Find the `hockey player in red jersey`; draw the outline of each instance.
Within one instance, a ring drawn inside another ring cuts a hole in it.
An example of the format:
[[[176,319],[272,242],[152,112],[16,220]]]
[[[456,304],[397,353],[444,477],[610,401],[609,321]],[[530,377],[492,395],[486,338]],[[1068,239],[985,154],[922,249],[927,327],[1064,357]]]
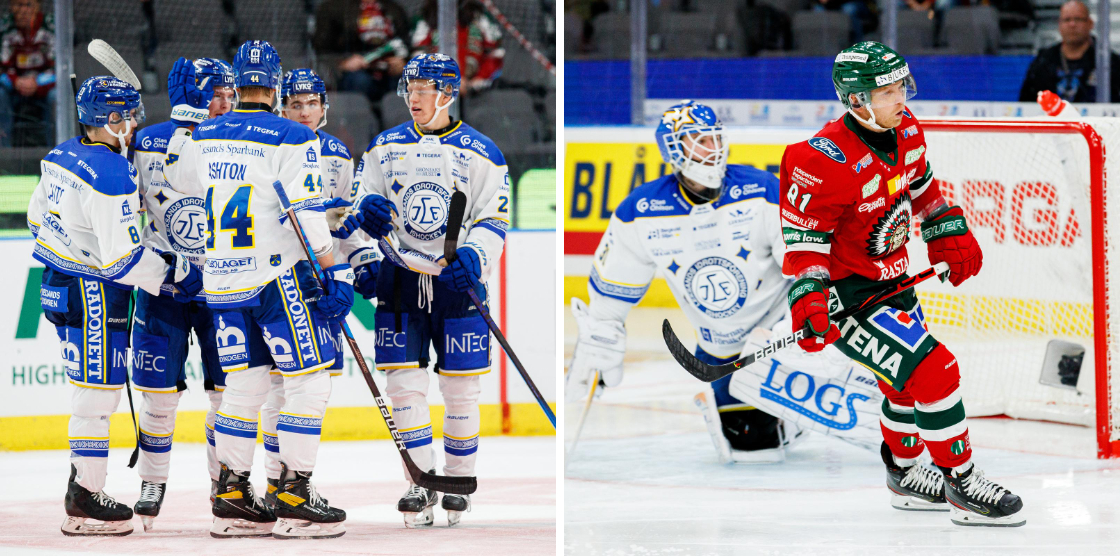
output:
[[[950,205],[941,194],[925,155],[926,148],[923,128],[904,104],[917,90],[904,57],[878,42],[860,42],[842,51],[835,59],[832,82],[848,114],[826,125],[814,138],[787,147],[782,159],[780,208],[784,240],[788,247],[782,271],[796,279],[789,296],[794,329],[809,325],[814,335],[799,342],[806,351],[819,351],[829,343],[874,372],[886,397],[882,409],[883,455],[894,507],[905,510],[951,511],[952,522],[960,525],[1017,526],[1024,524],[1021,498],[989,480],[973,465],[956,358],[925,329],[923,311],[914,292],[910,290],[844,321],[832,323],[828,313],[859,302],[906,277],[909,261],[906,246],[913,216],[918,218],[931,263],[946,262],[950,268],[949,280],[955,287],[980,271],[983,257],[960,207]],[[924,467],[917,459],[927,449],[941,474]]]

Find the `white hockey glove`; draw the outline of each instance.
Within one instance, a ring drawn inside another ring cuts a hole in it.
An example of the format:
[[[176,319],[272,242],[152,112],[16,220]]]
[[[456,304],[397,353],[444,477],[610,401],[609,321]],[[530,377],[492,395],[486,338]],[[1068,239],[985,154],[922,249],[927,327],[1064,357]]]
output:
[[[879,422],[883,395],[877,386],[877,379],[869,370],[843,355],[833,346],[828,346],[819,353],[810,354],[795,346],[733,373],[729,388],[730,394],[744,402],[804,429],[815,431],[875,452],[879,450],[882,440]],[[771,332],[757,329],[750,334],[744,353],[752,352],[769,343]],[[791,334],[789,320],[783,320],[775,325],[772,335],[775,339]]]
[[[626,329],[620,322],[598,320],[591,316],[587,305],[578,298],[571,298],[572,313],[576,320],[579,332],[573,356],[567,373],[565,391],[568,400],[578,400],[586,396],[590,386],[588,382],[593,371],[598,371],[605,386],[615,386],[621,382],[626,342]]]

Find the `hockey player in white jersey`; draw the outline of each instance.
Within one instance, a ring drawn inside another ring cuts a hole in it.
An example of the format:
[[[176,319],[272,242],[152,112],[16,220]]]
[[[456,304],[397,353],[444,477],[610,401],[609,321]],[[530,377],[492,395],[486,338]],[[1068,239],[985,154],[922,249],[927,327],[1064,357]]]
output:
[[[163,285],[171,285],[186,298],[193,296],[202,286],[201,272],[177,252],[142,245],[137,212],[140,207],[136,171],[124,153],[144,113],[139,94],[130,84],[109,76],[87,78],[75,97],[83,134],[54,147],[41,162],[42,175],[28,207],[28,223],[36,240],[33,258],[46,265],[41,284],[41,304],[47,319],[56,326],[69,381],[73,385],[69,429],[71,472],[64,504],[68,516],[61,527],[65,535],[128,535],[132,530],[132,510],[103,493],[107,470],[110,416],[117,408],[128,369],[128,326],[131,291],[135,285],[151,295],[158,295]]]
[[[399,241],[401,258],[408,268],[383,263],[377,279],[376,367],[386,371],[388,393],[392,400],[394,416],[413,459],[423,469],[434,469],[435,459],[427,395],[429,387],[429,345],[435,345],[439,389],[446,404],[443,427],[446,476],[474,476],[480,426],[480,375],[490,372],[490,335],[487,325],[465,292],[472,287],[483,301],[487,298],[484,282],[499,262],[509,221],[510,198],[508,168],[501,152],[491,140],[461,121],[453,121],[447,111],[458,95],[461,74],[454,60],[444,54],[421,54],[408,61],[398,85],[398,93],[408,105],[414,119],[378,134],[363,155],[358,176],[362,187],[371,194],[359,201],[362,229],[374,237],[383,237],[392,225],[392,243]],[[432,525],[436,493],[413,484],[397,504],[407,527]],[[456,261],[446,266],[443,250],[450,197],[455,190],[465,192],[468,202]],[[470,507],[469,496],[444,493],[442,506],[448,513],[449,525],[455,525]],[[381,208],[382,195],[394,204],[392,219]]]
[[[320,161],[323,180],[317,186],[321,191],[325,209],[346,210],[358,196],[357,182],[354,178],[354,166],[350,152],[344,143],[321,129],[326,123],[329,104],[325,83],[312,69],[302,68],[290,71],[284,77],[281,87],[281,113],[285,118],[304,124],[317,135]],[[354,291],[367,299],[374,297],[377,271],[381,257],[372,240],[365,232],[353,231],[346,239],[334,239],[334,252],[337,260],[349,262],[355,273]],[[268,505],[274,507],[280,470],[280,455],[277,431],[279,412],[284,403],[281,373],[275,369],[271,373],[273,387],[261,411],[261,426],[264,439],[266,472],[268,484],[265,500]],[[341,375],[344,364],[346,347],[340,322],[330,323],[332,338],[335,342],[336,358],[328,370],[332,377]]]
[[[345,318],[353,302],[353,272],[347,263],[336,264],[319,190],[321,175],[317,138],[310,128],[272,114],[279,101],[281,70],[279,54],[265,41],[248,41],[239,48],[233,62],[238,106],[226,116],[204,122],[193,131],[181,127],[170,140],[164,171],[171,187],[184,194],[203,197],[207,218],[206,263],[204,269],[204,291],[214,316],[220,367],[226,372],[226,387],[215,424],[216,449],[221,468],[213,510],[215,518],[211,533],[214,537],[273,536],[280,538],[326,538],[344,535],[345,511],[331,507],[310,482],[316,459],[322,422],[331,385],[327,369],[336,358],[328,324]],[[256,497],[249,481],[257,432],[258,413],[273,387],[268,373],[274,365],[281,372],[284,403],[280,410],[278,428],[281,469],[275,512]],[[273,182],[279,181],[302,223],[315,254],[327,275],[323,290],[318,290],[309,262],[303,260],[302,241],[282,213]]]
[[[182,302],[174,299],[169,285],[157,296],[141,291],[137,293],[131,344],[133,351],[132,383],[142,394],[138,421],[140,432],[139,474],[142,480],[140,498],[133,508],[148,531],[162,507],[170,465],[170,455],[179,399],[187,386],[185,366],[192,330],[199,345],[205,389],[210,402],[205,424],[208,470],[214,487],[217,483],[220,469],[215,451],[213,427],[225,385],[225,376],[218,362],[213,317],[202,296]],[[142,231],[142,244],[147,247],[176,252],[200,267],[205,261],[206,217],[203,198],[181,194],[168,186],[162,170],[168,141],[179,127],[193,128],[199,122],[230,112],[233,99],[233,70],[227,61],[203,57],[193,62],[193,71],[182,62],[169,77],[168,88],[173,119],[137,130],[130,155],[138,173],[142,209],[148,214],[149,224]]]
[[[585,399],[595,371],[600,378],[599,385],[614,387],[622,380],[626,338],[625,319],[632,307],[644,296],[656,272],[660,269],[679,305],[695,329],[698,343],[695,356],[708,364],[721,364],[736,360],[745,347],[765,345],[771,334],[788,334],[786,297],[790,284],[780,270],[785,250],[778,213],[779,179],[766,171],[726,163],[728,146],[723,127],[710,107],[686,100],[665,111],[655,136],[663,158],[674,172],[635,189],[619,204],[595,253],[588,288],[590,305],[574,297],[570,303],[580,331],[566,379],[567,400]],[[784,448],[810,428],[872,450],[879,449],[878,407],[882,397],[871,374],[834,350],[813,356],[789,350],[715,382],[696,396],[721,462],[764,462],[784,459]]]

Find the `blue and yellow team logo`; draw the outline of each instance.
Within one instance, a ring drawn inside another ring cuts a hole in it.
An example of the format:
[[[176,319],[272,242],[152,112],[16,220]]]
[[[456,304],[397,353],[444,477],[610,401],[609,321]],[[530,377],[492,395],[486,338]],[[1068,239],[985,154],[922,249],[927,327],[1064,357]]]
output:
[[[684,279],[684,288],[694,306],[712,318],[721,319],[735,314],[745,303],[748,293],[748,285],[744,275],[734,263],[723,257],[705,257],[693,264],[686,272]]]
[[[269,264],[274,267],[278,267],[281,263],[281,254],[272,254],[269,260]]]

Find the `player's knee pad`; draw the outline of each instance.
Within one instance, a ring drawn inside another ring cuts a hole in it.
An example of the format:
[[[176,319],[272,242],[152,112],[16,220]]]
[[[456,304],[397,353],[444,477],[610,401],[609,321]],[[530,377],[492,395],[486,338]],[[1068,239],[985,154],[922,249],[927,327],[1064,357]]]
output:
[[[907,381],[903,391],[917,403],[928,404],[940,401],[955,395],[959,397],[960,373],[956,358],[944,345],[940,344],[925,357],[914,370]]]
[[[447,407],[471,407],[477,405],[481,391],[480,376],[457,376],[440,374],[439,379],[439,389]]]
[[[270,377],[269,372],[270,366],[257,366],[240,371],[228,373],[226,377],[226,388],[222,396],[223,404],[233,405],[248,408],[255,410],[264,404],[270,389]]]
[[[114,412],[120,403],[121,389],[102,389],[88,388],[75,386],[72,396],[71,412],[73,416],[81,418],[95,418],[108,416]]]
[[[284,378],[284,393],[285,401],[282,414],[287,412],[303,414],[323,415],[330,395],[332,385],[329,373],[324,370],[302,375]]]
[[[269,390],[265,404],[262,408],[262,413],[267,410],[274,413],[284,406],[285,400],[285,380],[283,376],[278,374],[272,374],[270,377],[270,383]]]
[[[208,390],[207,395],[209,399],[210,407],[210,412],[211,414],[217,411],[220,406],[222,402],[223,396],[222,391]]]
[[[386,377],[387,382],[386,391],[389,397],[394,401],[394,405],[398,405],[396,400],[403,400],[419,398],[426,399],[429,387],[430,378],[426,369],[418,368],[387,370]]]
[[[159,418],[164,418],[175,413],[181,396],[181,392],[175,392],[171,393],[163,392],[150,392],[146,391],[142,393],[144,404],[143,412],[150,413],[152,417]]]

